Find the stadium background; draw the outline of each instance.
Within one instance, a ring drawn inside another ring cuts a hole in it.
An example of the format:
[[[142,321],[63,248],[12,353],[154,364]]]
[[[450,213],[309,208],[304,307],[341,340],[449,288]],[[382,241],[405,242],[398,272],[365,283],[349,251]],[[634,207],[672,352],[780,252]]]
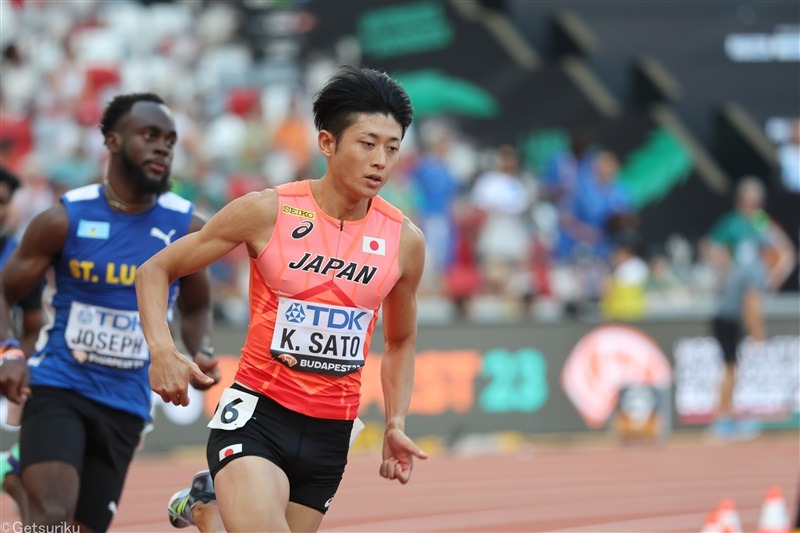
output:
[[[431,227],[431,259],[420,296],[419,358],[409,432],[442,456],[482,452],[513,454],[548,443],[580,443],[571,457],[586,459],[584,446],[615,444],[620,436],[619,390],[645,384],[660,423],[654,440],[662,445],[690,439],[695,454],[704,452],[701,430],[713,410],[719,366],[708,330],[718,280],[699,252],[700,239],[731,205],[734,183],[744,175],[757,175],[768,188],[768,210],[797,246],[800,215],[798,191],[785,188],[781,148],[789,143],[791,120],[800,116],[800,5],[790,1],[662,2],[494,1],[346,2],[330,1],[52,2],[19,0],[0,2],[1,77],[0,156],[24,181],[12,229],[18,232],[61,191],[99,179],[105,161],[96,122],[107,99],[119,91],[153,90],[165,96],[175,111],[182,141],[173,170],[177,192],[193,199],[208,215],[239,194],[293,179],[318,175],[322,162],[313,154],[309,99],[338,64],[351,63],[382,69],[397,77],[411,93],[417,117],[402,150],[407,153],[386,193],[423,227]],[[601,286],[613,269],[605,258],[557,254],[559,202],[546,194],[548,167],[579,136],[619,159],[618,179],[633,198],[631,213],[650,272],[639,316],[622,321],[608,315]],[[770,340],[766,346],[746,346],[736,403],[740,412],[762,416],[768,425],[757,452],[784,454],[796,468],[768,483],[783,485],[790,502],[796,493],[800,390],[798,269],[780,290],[767,296],[765,310]],[[491,264],[476,252],[483,218],[471,190],[495,164],[497,147],[513,145],[523,163],[519,175],[530,198],[521,213],[504,213],[524,230],[526,254],[510,267],[526,281],[501,289],[489,282]],[[215,265],[215,344],[229,381],[246,327],[246,260],[237,252]],[[190,407],[155,406],[155,425],[141,454],[152,459],[201,448],[215,397],[194,393]],[[373,453],[382,429],[375,360],[365,373],[365,432],[357,451]],[[443,138],[448,146],[440,159],[450,174],[447,184],[434,172],[436,188],[425,189],[420,168]],[[17,437],[5,424],[0,435],[3,450]],[[750,495],[765,491],[768,480],[751,478]],[[425,196],[444,197],[443,206],[430,205]],[[609,344],[583,343],[602,333]],[[380,331],[372,348],[376,359],[381,352]],[[706,498],[729,495],[717,487]]]

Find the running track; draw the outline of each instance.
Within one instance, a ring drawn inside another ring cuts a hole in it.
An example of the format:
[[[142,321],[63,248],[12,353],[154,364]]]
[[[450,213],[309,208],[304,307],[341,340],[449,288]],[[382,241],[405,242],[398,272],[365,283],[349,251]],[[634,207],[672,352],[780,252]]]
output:
[[[641,532],[700,532],[706,515],[723,498],[733,499],[745,531],[755,531],[764,495],[770,486],[780,485],[790,506],[790,516],[794,519],[799,477],[800,457],[797,432],[787,432],[737,444],[710,444],[695,438],[679,438],[663,446],[627,448],[609,444],[531,445],[514,453],[458,455],[438,453],[425,462],[418,462],[411,483],[405,487],[377,476],[378,457],[369,453],[351,457],[341,489],[323,523],[322,532],[498,532],[502,531]],[[188,484],[195,471],[204,467],[201,456],[195,453],[167,457],[138,457],[132,466],[113,531],[124,532],[176,531],[166,523],[165,505],[172,492]],[[3,523],[16,521],[12,502],[5,494],[0,501],[0,517]]]

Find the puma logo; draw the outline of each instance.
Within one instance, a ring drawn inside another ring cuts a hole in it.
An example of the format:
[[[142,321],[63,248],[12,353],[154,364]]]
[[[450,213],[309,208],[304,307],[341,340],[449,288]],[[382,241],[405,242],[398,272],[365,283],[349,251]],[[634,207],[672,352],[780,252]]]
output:
[[[150,236],[157,238],[161,240],[165,243],[165,246],[167,246],[171,243],[171,239],[177,230],[173,229],[166,234],[158,228],[154,227],[150,231]]]

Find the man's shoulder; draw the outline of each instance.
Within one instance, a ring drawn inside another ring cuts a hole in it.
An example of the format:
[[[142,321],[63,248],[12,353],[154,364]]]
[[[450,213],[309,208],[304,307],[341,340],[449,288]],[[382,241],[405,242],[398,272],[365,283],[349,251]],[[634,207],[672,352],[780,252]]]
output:
[[[402,211],[387,200],[380,196],[376,196],[372,199],[373,203],[372,209],[376,212],[379,212],[388,217],[388,218],[397,222],[402,222],[404,218]]]
[[[260,226],[266,223],[273,224],[278,214],[280,202],[278,191],[274,188],[270,188],[259,191],[250,192],[233,200],[227,205],[223,209],[228,220],[252,226]]]
[[[424,246],[425,238],[422,230],[407,217],[403,216],[402,218],[401,237],[401,243],[404,243],[406,246],[417,247],[421,245]]]

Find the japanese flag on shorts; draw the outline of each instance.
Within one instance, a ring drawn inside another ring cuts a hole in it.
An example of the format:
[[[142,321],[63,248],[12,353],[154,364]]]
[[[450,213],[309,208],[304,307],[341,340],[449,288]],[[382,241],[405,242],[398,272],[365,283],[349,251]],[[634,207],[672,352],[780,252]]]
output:
[[[364,235],[362,243],[362,251],[366,253],[384,256],[386,253],[386,245],[384,239],[365,236]]]
[[[226,447],[220,450],[219,455],[219,460],[221,461],[227,457],[231,456],[238,453],[242,453],[242,444],[241,443],[237,444],[234,444]]]

